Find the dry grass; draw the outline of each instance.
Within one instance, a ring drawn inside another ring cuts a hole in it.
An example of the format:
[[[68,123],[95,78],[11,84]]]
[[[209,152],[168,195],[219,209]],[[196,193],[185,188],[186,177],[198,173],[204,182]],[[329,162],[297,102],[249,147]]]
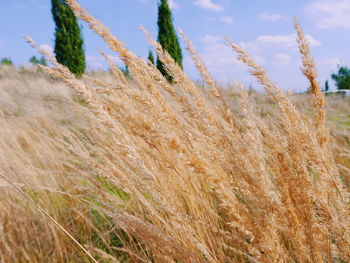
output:
[[[111,64],[111,74],[90,74],[79,80],[30,40],[31,44],[47,57],[54,67],[42,67],[40,72],[20,72],[12,68],[0,68],[0,111],[1,115],[0,142],[0,173],[10,179],[47,212],[100,262],[347,262],[350,257],[349,237],[350,223],[348,189],[350,161],[349,150],[349,131],[345,120],[350,101],[329,97],[325,108],[323,96],[316,81],[316,70],[300,26],[296,23],[304,75],[310,80],[311,92],[308,96],[286,94],[268,78],[263,68],[255,63],[244,50],[232,42],[228,42],[266,90],[266,95],[254,93],[249,95],[237,83],[235,92],[220,90],[201,60],[191,42],[183,34],[188,50],[207,86],[204,90],[190,80],[143,28],[147,38],[174,79],[174,84],[170,85],[154,66],[150,65],[125,48],[100,22],[93,18],[73,0],[67,0],[76,14],[104,39],[111,49],[119,54],[131,71],[131,79],[127,79],[118,68]],[[68,237],[6,182],[1,182],[0,223],[0,262],[88,262],[88,256]],[[325,111],[330,115],[326,123]]]

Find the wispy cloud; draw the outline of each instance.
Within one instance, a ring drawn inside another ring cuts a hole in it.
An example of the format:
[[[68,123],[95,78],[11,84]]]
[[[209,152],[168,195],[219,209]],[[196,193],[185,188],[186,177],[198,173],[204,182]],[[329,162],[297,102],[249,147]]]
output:
[[[220,36],[207,34],[205,35],[201,38],[201,42],[206,43],[204,44],[209,44],[218,43],[219,41],[223,41],[223,38]]]
[[[107,63],[104,57],[103,56],[99,56],[87,55],[86,58],[89,69],[98,69],[96,70],[104,69],[107,67]],[[122,62],[118,55],[108,55],[108,56],[111,60],[117,64],[122,64]]]
[[[282,80],[289,77],[285,70],[284,73],[282,69],[288,67],[288,70],[293,70],[298,69],[298,57],[296,35],[294,34],[290,34],[288,35],[264,35],[256,37],[253,41],[245,42],[241,42],[240,45],[252,55],[256,59],[259,64],[265,63],[265,67],[269,68],[273,72],[277,75],[273,76],[278,80]],[[320,46],[322,43],[310,35],[305,35],[311,47]],[[298,80],[299,85],[303,80]],[[290,86],[289,84],[284,86]]]
[[[296,36],[295,34],[291,34],[289,35],[266,35],[260,36],[256,38],[255,43],[258,45],[267,45],[271,47],[291,48],[296,48],[297,46]],[[307,34],[306,38],[308,41],[310,46],[320,46],[321,42],[317,40],[313,37],[312,36]]]
[[[216,4],[211,0],[195,0],[194,4],[199,7],[202,8],[214,11],[223,11],[224,9],[224,7],[222,5]]]
[[[319,0],[309,4],[304,7],[305,12],[314,20],[315,25],[319,28],[343,28],[350,29],[350,0]]]
[[[168,0],[169,6],[169,7],[173,9],[177,9],[181,7],[180,6],[175,0]]]
[[[259,19],[267,21],[276,21],[284,19],[285,19],[287,18],[283,16],[280,14],[276,13],[272,14],[268,13],[263,13],[258,16],[259,18]]]
[[[336,57],[332,58],[330,58],[324,59],[320,61],[319,62],[319,63],[328,65],[329,66],[333,69],[334,69],[339,65],[345,64],[343,62],[343,61]]]
[[[247,74],[247,69],[245,65],[236,59],[236,55],[233,50],[229,46],[224,43],[224,37],[217,35],[205,34],[200,40],[204,45],[202,50],[200,54],[204,62],[210,71],[215,77],[220,82],[231,82],[235,80],[239,80],[245,83],[251,83],[254,81],[252,77]],[[261,64],[265,63],[265,58],[259,55],[253,54],[254,58]],[[185,62],[187,65],[191,64],[190,59],[186,59]]]
[[[287,54],[283,53],[279,53],[275,55],[274,56],[272,60],[272,62],[273,64],[282,66],[286,65],[290,63],[292,58]]]
[[[220,18],[220,20],[228,24],[233,24],[233,18],[229,16],[224,16]]]
[[[211,73],[220,81],[224,81],[225,82],[229,81],[238,80],[238,79],[242,80],[242,76],[245,75],[246,69],[245,65],[240,62],[236,60],[235,55],[231,48],[224,44],[219,42],[214,42],[206,44],[205,48],[201,53],[201,57]]]
[[[41,46],[40,44],[40,48],[44,49],[45,50],[51,54],[53,54],[53,48],[50,46],[46,44],[42,44]]]

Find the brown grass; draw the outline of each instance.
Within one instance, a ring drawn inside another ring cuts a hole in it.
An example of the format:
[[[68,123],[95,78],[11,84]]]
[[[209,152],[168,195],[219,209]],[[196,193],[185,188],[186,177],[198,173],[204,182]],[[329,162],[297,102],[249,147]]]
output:
[[[207,86],[203,89],[190,80],[171,58],[147,32],[142,30],[175,81],[171,86],[154,66],[150,65],[125,48],[121,41],[112,36],[107,28],[94,19],[73,0],[67,0],[76,14],[104,39],[111,49],[119,54],[131,71],[131,79],[125,78],[118,68],[111,64],[111,74],[90,74],[79,80],[29,39],[30,43],[48,58],[54,67],[41,67],[42,72],[32,73],[27,70],[19,74],[15,69],[1,68],[0,73],[6,77],[1,86],[0,173],[12,181],[46,211],[100,262],[346,262],[350,257],[349,237],[350,221],[347,183],[349,176],[349,129],[338,120],[349,106],[349,101],[330,98],[327,105],[316,81],[316,72],[305,37],[298,23],[295,24],[303,65],[302,72],[310,80],[311,92],[308,99],[303,95],[292,96],[283,92],[242,48],[228,40],[228,44],[238,53],[238,58],[249,66],[251,72],[265,89],[267,95],[254,93],[250,95],[237,83],[235,92],[220,89],[205,67],[191,42],[183,34],[188,50]],[[88,256],[49,220],[39,213],[8,184],[1,182],[0,223],[0,262],[87,262]],[[327,109],[330,115],[326,128],[326,113]],[[63,83],[74,92],[67,90]]]

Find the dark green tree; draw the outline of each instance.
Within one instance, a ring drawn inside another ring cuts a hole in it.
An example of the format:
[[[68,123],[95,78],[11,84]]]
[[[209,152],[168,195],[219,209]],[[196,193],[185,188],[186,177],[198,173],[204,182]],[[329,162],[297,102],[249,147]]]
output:
[[[182,53],[180,45],[173,24],[173,20],[171,10],[168,4],[167,0],[161,0],[158,6],[158,42],[162,45],[163,49],[167,51],[179,66],[182,68]],[[159,59],[157,61],[157,67],[164,76],[170,81],[172,80],[170,76],[167,73],[163,65]]]
[[[39,64],[41,62],[35,57],[37,56],[32,56],[29,60],[29,62],[35,65]]]
[[[350,89],[350,69],[345,66],[338,66],[338,72],[331,75],[332,79],[334,80],[337,87],[340,90],[346,89]]]
[[[51,0],[52,4],[52,8],[51,10],[56,27],[55,30],[55,46],[54,50],[56,57],[57,61],[68,68],[73,73],[79,78],[85,71],[86,64],[85,60],[84,47],[84,42],[81,33],[81,29],[79,26],[76,16],[64,0]]]
[[[324,89],[325,91],[329,91],[329,84],[327,79],[325,83],[325,88]]]
[[[150,49],[149,51],[148,60],[153,64],[155,65],[155,61],[153,53]]]
[[[29,60],[29,62],[35,65],[41,64],[40,65],[46,66],[47,64],[45,57],[42,56],[39,60],[36,56],[32,56]]]
[[[124,76],[128,78],[129,76],[130,78],[130,73],[129,68],[126,64],[125,67],[119,67],[119,69],[123,72]]]
[[[44,56],[42,56],[39,61],[39,65],[40,64],[44,66],[47,66],[47,62]]]
[[[13,65],[13,63],[11,59],[9,58],[2,58],[0,61],[0,65]]]

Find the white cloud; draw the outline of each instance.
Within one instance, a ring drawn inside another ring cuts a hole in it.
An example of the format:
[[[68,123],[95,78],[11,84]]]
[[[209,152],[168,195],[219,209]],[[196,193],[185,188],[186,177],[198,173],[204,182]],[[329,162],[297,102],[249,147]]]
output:
[[[86,56],[87,61],[105,61],[105,59],[102,55],[100,56],[88,56],[90,55]],[[108,56],[112,61],[116,63],[120,63],[121,61],[118,55],[108,55]]]
[[[201,40],[202,42],[208,44],[219,43],[217,42],[221,41],[223,42],[223,38],[220,36],[207,34],[205,35],[201,38]]]
[[[305,12],[313,19],[316,26],[320,28],[343,28],[350,29],[350,0],[318,0],[304,7]]]
[[[292,58],[288,55],[284,53],[279,53],[275,55],[274,56],[272,62],[274,64],[284,66],[282,65],[286,65],[290,63]]]
[[[228,16],[223,16],[225,17],[221,17],[220,20],[228,24],[233,24],[233,20],[232,17]]]
[[[255,43],[259,45],[269,45],[270,47],[274,47],[276,46],[284,48],[293,48],[297,47],[296,35],[295,34],[291,34],[289,35],[270,35],[260,36],[256,38]],[[317,40],[310,35],[305,35],[307,40],[308,40],[310,46],[320,46],[321,42]]]
[[[254,40],[250,42],[240,43],[241,46],[245,48],[254,60],[259,64],[264,66],[268,71],[271,77],[276,83],[281,85],[280,87],[285,90],[290,89],[297,91],[305,90],[308,84],[300,72],[299,67],[300,59],[296,50],[296,44],[291,44],[290,39],[295,42],[295,35],[287,37],[288,41],[284,38],[277,37],[277,40],[271,36],[266,39],[266,36],[258,37]],[[249,74],[248,67],[237,60],[237,55],[232,49],[223,43],[223,38],[218,35],[212,35],[208,34],[201,37],[201,42],[204,43],[204,48],[200,51],[201,56],[209,71],[213,74],[214,78],[223,84],[232,83],[232,81],[238,80],[247,86],[251,84],[256,88],[260,90],[261,86],[257,84],[256,80]],[[190,68],[192,72],[196,71],[188,56],[184,61],[186,70]],[[336,65],[337,60],[333,60],[328,62]],[[322,76],[329,76],[329,72],[325,72]],[[281,42],[283,47],[279,48]],[[323,67],[320,73],[324,71]]]
[[[53,54],[53,48],[50,46],[46,44],[42,44],[41,46],[40,44],[40,48],[45,50],[46,51],[51,54]]]
[[[223,11],[224,9],[224,7],[220,5],[216,4],[210,0],[195,0],[194,4],[199,7],[206,9],[212,10],[215,11]]]
[[[213,74],[214,78],[220,82],[230,83],[235,80],[241,81],[245,83],[251,83],[255,80],[248,74],[248,70],[246,66],[242,63],[237,60],[236,53],[232,49],[232,48],[225,44],[223,37],[215,35],[211,35],[207,34],[201,38],[201,42],[205,44],[203,49],[200,53],[201,57],[203,60],[209,71]],[[191,68],[191,70],[196,71],[190,58],[186,57],[184,62],[185,64],[185,68]],[[262,56],[255,55],[254,58],[262,64],[266,61]]]
[[[261,20],[272,21],[277,21],[279,20],[286,19],[285,17],[280,14],[275,14],[263,13],[259,15],[259,17]]]
[[[218,43],[213,43],[206,46],[204,51],[201,55],[210,72],[212,72],[215,76],[217,78],[221,81],[227,81],[237,79],[235,80],[241,79],[242,75],[248,71],[244,64],[238,61],[235,54],[231,48],[224,44]]]
[[[336,58],[330,58],[319,61],[320,64],[324,64],[330,67],[335,69],[338,65],[342,65],[343,64],[341,60],[340,59],[335,57]]]
[[[89,69],[92,70],[100,70],[106,67],[106,63],[102,57],[103,56],[88,56],[90,55],[86,56],[87,64]]]
[[[224,43],[224,38],[220,36],[207,34],[205,35],[201,38],[201,41],[206,44],[213,44],[220,43],[218,42]]]
[[[287,51],[292,51],[296,50],[298,46],[296,38],[296,34],[292,34],[288,35],[267,35],[259,36],[253,41],[247,42],[243,42],[239,43],[242,47],[250,53],[257,54],[262,52],[265,56],[267,51],[272,52],[272,50],[274,55],[278,52],[284,53]],[[306,35],[306,39],[308,40],[310,47],[320,46],[322,43],[310,35]]]
[[[169,0],[168,3],[169,3],[169,7],[173,9],[177,9],[181,7],[180,6],[175,0]]]
[[[267,35],[259,36],[249,42],[239,43],[259,65],[263,65],[269,73],[271,78],[285,90],[291,89],[297,91],[304,91],[308,85],[299,68],[300,60],[297,50],[297,43],[295,34],[285,35]],[[208,69],[219,82],[230,83],[236,79],[246,85],[252,84],[254,88],[261,89],[261,87],[252,76],[249,75],[248,67],[237,60],[237,56],[234,51],[223,43],[223,38],[218,34],[208,34],[201,37],[201,42],[205,44],[200,53]],[[329,61],[323,63],[319,68],[320,77],[330,75],[329,68],[336,68],[330,65],[336,65],[339,61],[335,59],[329,59]],[[310,42],[311,46],[317,46],[322,44],[310,35],[306,36]],[[186,57],[185,62],[185,67],[188,67],[190,59]],[[193,64],[191,70],[195,71]],[[321,62],[316,61],[317,65]]]
[[[86,58],[89,69],[97,70],[104,69],[106,68],[108,63],[107,62],[103,56],[95,56],[87,55]],[[118,55],[108,55],[109,58],[115,63],[120,65],[123,64]]]

